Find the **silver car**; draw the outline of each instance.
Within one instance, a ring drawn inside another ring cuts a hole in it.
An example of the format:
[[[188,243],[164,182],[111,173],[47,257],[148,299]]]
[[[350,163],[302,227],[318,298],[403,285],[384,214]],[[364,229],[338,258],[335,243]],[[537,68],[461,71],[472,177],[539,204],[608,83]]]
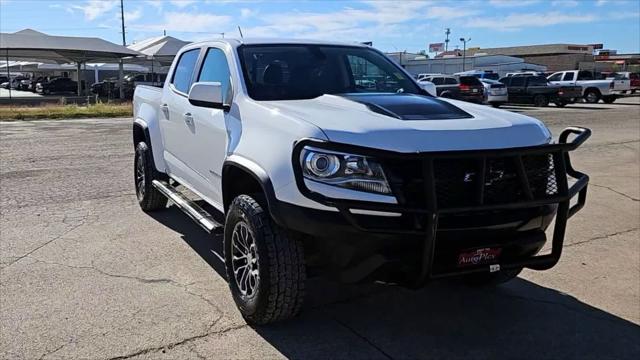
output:
[[[485,96],[484,103],[492,105],[494,107],[498,107],[508,102],[508,91],[505,85],[498,81],[487,79],[479,79],[483,84],[485,88]]]

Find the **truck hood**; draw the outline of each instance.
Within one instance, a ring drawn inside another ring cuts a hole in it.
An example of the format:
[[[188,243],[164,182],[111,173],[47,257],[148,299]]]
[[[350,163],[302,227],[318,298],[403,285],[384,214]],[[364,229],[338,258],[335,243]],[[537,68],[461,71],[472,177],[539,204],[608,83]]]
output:
[[[400,152],[444,151],[494,149],[540,145],[548,143],[551,139],[551,135],[547,128],[538,120],[522,115],[485,106],[447,99],[408,94],[346,94],[344,95],[324,95],[313,99],[272,101],[264,102],[265,106],[282,113],[314,124],[322,130],[330,141]]]

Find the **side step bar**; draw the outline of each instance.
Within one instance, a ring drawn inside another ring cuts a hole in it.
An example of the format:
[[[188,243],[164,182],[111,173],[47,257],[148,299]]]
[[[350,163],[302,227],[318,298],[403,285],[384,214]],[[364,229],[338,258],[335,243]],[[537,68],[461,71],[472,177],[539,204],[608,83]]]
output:
[[[170,184],[156,180],[153,180],[152,185],[170,200],[179,208],[195,221],[200,226],[210,233],[215,234],[219,234],[223,233],[224,226],[213,219],[211,215],[194,202],[186,197],[172,186]]]

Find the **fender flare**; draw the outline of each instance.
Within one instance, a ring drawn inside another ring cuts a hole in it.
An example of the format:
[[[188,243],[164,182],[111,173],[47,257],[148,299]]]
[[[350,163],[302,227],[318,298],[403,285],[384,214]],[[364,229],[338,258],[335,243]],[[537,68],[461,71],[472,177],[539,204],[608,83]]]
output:
[[[280,213],[278,203],[270,177],[264,169],[253,161],[238,155],[229,155],[223,164],[222,171],[222,180],[221,178],[222,189],[225,189],[225,176],[230,168],[236,168],[250,175],[261,187],[266,200],[268,209],[271,216],[276,223],[281,226],[285,226]],[[223,192],[223,200],[225,211],[233,199],[226,199]]]
[[[153,165],[156,170],[161,173],[166,173],[166,169],[164,165],[163,152],[163,145],[161,136],[158,128],[154,129],[150,129],[149,124],[144,120],[140,118],[136,118],[133,123],[133,135],[135,132],[135,128],[140,128],[143,132],[145,141],[147,145],[152,153]],[[135,141],[135,135],[133,137],[134,147],[136,146]],[[151,140],[156,138],[156,141]]]

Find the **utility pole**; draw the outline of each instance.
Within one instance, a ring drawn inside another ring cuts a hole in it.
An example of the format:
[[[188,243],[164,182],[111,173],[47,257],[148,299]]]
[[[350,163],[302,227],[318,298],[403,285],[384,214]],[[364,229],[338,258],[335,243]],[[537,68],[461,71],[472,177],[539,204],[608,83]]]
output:
[[[458,39],[462,42],[463,42],[463,65],[462,69],[463,73],[465,71],[466,53],[466,43],[470,41],[471,39],[472,38],[467,39],[463,38]]]
[[[124,63],[121,57],[119,64],[119,72],[118,83],[120,99],[123,100],[124,98],[123,77],[124,75]],[[124,18],[124,9],[123,0],[120,0],[121,14],[121,21],[122,41],[122,45],[126,47],[125,23]]]
[[[448,51],[448,44],[450,40],[449,41],[449,36],[451,32],[450,33],[450,28],[446,28],[445,35],[446,35],[445,44],[445,52]]]

